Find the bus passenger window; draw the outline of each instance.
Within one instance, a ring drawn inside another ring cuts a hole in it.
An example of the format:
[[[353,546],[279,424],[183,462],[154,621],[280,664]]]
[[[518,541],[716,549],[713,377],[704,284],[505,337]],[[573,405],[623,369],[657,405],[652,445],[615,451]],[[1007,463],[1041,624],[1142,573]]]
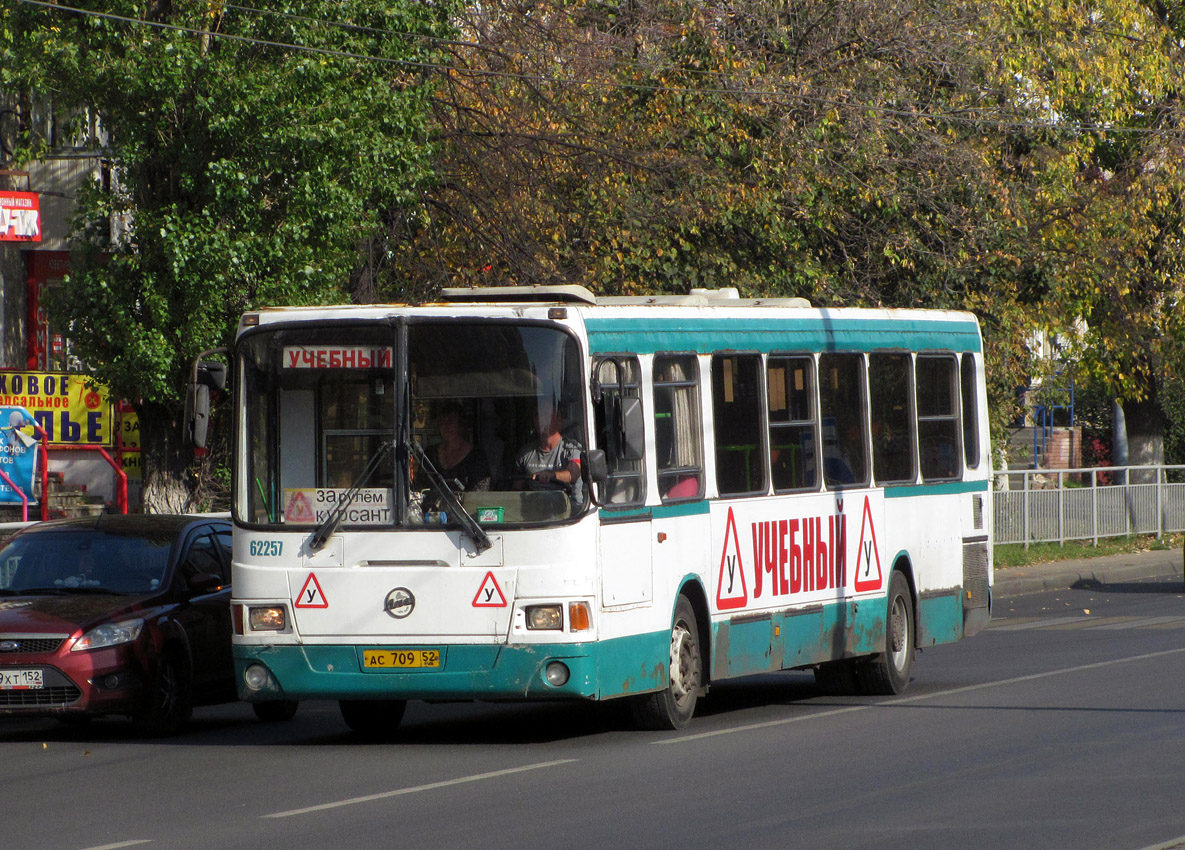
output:
[[[976,367],[974,354],[964,353],[961,358],[961,384],[964,452],[965,463],[968,468],[978,468],[980,459],[980,448],[978,422],[979,421],[976,390]]]
[[[698,384],[698,364],[694,355],[656,355],[653,362],[654,387],[653,392],[656,443],[655,450],[660,494],[663,501],[699,498],[703,492],[702,448]]]
[[[911,387],[911,357],[905,353],[875,353],[869,356],[869,388],[874,477],[878,483],[913,482],[915,478],[913,419],[910,409]]]
[[[767,491],[765,452],[762,443],[762,425],[760,387],[761,359],[759,355],[718,355],[712,357],[713,421],[717,485],[720,496],[763,494]]]
[[[868,481],[866,422],[863,357],[858,354],[822,354],[819,359],[820,403],[824,481],[831,488],[865,485]]]
[[[774,490],[780,492],[815,489],[818,485],[816,446],[817,422],[815,403],[814,363],[810,357],[775,357],[769,357],[767,372],[767,388],[769,427],[769,454]]]
[[[640,399],[640,370],[637,357],[629,355],[613,355],[597,362],[594,368],[594,375],[602,394],[603,403],[596,407],[596,428],[598,444],[605,452],[608,471],[608,480],[603,488],[602,501],[605,507],[616,507],[644,503],[646,494],[643,458],[628,458],[623,442],[626,436],[619,430],[625,423],[609,420],[621,415],[620,399],[625,398]]]
[[[955,359],[951,356],[930,356],[918,356],[916,366],[916,383],[918,426],[922,477],[924,481],[958,478],[961,473],[959,438],[958,384]]]

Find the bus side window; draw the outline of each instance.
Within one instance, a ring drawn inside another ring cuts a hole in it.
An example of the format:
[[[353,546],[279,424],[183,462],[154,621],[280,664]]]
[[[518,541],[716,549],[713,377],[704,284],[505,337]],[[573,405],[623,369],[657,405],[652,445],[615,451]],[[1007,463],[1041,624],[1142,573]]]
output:
[[[713,423],[718,493],[722,496],[765,494],[767,490],[766,455],[762,441],[761,394],[760,390],[761,356],[755,355],[715,354],[711,363]]]
[[[639,363],[634,355],[614,355],[596,362],[594,374],[601,393],[602,402],[596,406],[596,430],[598,445],[605,451],[608,470],[608,480],[604,487],[602,500],[606,508],[644,503],[646,494],[643,457],[634,458],[625,443],[622,399],[636,399],[640,405],[641,400]]]
[[[814,362],[809,356],[779,357],[769,357],[767,369],[767,387],[770,465],[775,493],[815,489],[818,485],[817,437],[818,427],[815,400]]]
[[[911,359],[908,353],[874,353],[869,356],[869,385],[874,477],[878,483],[913,482],[915,478],[913,419],[910,408],[911,388]]]
[[[958,376],[954,356],[923,355],[917,358],[916,373],[917,410],[922,477],[924,481],[953,479],[961,475],[959,444]]]
[[[866,485],[868,480],[866,421],[864,390],[864,366],[862,354],[822,354],[819,359],[820,397],[824,480],[829,488]]]
[[[698,363],[694,355],[656,355],[653,362],[653,404],[655,423],[655,453],[660,493],[663,502],[699,498],[703,492],[702,444],[698,383]]]
[[[980,459],[979,420],[976,389],[976,366],[974,354],[964,353],[961,358],[961,381],[964,453],[966,467],[973,469],[979,466]]]

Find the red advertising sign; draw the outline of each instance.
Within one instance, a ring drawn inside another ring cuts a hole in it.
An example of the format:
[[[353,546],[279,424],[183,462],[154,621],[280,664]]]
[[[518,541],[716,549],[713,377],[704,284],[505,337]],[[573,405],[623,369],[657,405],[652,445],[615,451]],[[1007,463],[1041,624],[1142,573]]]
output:
[[[0,191],[0,241],[33,242],[41,242],[40,202],[38,194],[30,192]]]

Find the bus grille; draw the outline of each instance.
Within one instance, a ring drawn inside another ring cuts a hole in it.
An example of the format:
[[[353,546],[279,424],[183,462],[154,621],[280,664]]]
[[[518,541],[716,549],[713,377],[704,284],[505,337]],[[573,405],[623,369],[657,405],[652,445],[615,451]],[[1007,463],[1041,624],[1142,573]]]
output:
[[[988,607],[989,601],[988,567],[989,561],[987,540],[963,542],[963,610]]]

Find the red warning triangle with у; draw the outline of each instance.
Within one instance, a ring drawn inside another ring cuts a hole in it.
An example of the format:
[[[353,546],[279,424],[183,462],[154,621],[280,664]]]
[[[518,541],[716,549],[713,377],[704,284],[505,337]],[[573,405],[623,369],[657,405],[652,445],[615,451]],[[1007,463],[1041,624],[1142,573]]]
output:
[[[492,572],[487,572],[484,579],[475,596],[472,603],[472,607],[507,607],[506,599]]]
[[[298,490],[293,495],[285,509],[284,518],[286,522],[302,524],[316,523],[316,515],[308,498],[304,492]]]
[[[310,573],[294,603],[295,608],[328,608],[328,602],[314,573]]]
[[[855,578],[855,591],[860,592],[880,590],[883,580],[882,571],[871,510],[869,497],[865,496],[859,545],[857,551]]]
[[[718,610],[730,610],[744,607],[748,603],[747,588],[732,507],[728,512],[717,587],[716,601]]]

